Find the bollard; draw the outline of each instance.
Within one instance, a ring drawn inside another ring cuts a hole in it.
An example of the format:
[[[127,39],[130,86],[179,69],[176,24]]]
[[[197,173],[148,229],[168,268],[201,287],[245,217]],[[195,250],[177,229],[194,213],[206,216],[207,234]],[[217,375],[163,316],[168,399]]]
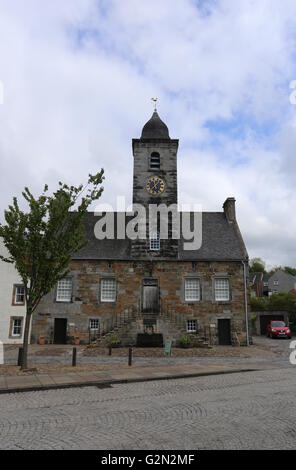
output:
[[[109,356],[113,355],[112,354],[112,347],[110,344],[109,349]]]
[[[128,365],[131,366],[132,364],[132,349],[133,348],[129,347],[128,354]]]
[[[20,366],[21,366],[22,362],[23,354],[23,349],[21,346],[18,351],[18,358],[17,365]]]
[[[76,365],[76,364],[77,348],[75,347],[73,347],[72,358],[72,366],[75,367]]]

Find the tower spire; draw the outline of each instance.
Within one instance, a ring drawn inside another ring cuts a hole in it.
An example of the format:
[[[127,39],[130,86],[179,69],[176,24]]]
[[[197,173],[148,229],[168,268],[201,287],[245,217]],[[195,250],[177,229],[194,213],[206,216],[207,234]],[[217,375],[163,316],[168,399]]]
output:
[[[170,140],[168,128],[164,122],[160,118],[158,114],[156,106],[157,106],[157,98],[151,98],[154,104],[154,111],[152,116],[148,122],[143,126],[142,132],[141,139],[161,139]]]

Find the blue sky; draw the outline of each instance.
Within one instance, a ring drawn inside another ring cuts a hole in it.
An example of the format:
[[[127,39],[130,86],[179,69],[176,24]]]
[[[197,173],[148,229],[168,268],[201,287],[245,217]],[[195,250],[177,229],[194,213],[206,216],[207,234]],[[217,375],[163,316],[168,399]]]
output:
[[[179,202],[198,202],[208,211],[220,210],[226,197],[235,195],[237,202],[237,216],[251,257],[262,256],[270,265],[283,264],[296,265],[295,240],[296,224],[293,212],[296,200],[295,189],[296,107],[289,102],[289,83],[296,78],[296,5],[294,0],[251,0],[181,1],[163,0],[70,0],[43,2],[36,0],[0,0],[0,79],[4,87],[4,101],[0,108],[0,154],[1,212],[26,184],[38,193],[46,181],[54,190],[57,180],[78,183],[103,166],[106,173],[105,189],[102,201],[114,204],[116,194],[123,195],[131,202],[132,178],[131,138],[140,136],[142,127],[152,113],[151,96],[159,96],[159,114],[169,127],[171,136],[180,139],[178,170]]]

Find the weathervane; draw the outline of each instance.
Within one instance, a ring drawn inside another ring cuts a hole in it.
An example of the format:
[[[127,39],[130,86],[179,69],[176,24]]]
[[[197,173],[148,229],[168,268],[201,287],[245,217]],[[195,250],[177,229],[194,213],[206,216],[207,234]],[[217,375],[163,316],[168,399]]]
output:
[[[158,98],[156,97],[152,97],[151,100],[153,101],[154,105],[154,111],[158,110],[157,109],[157,104]]]

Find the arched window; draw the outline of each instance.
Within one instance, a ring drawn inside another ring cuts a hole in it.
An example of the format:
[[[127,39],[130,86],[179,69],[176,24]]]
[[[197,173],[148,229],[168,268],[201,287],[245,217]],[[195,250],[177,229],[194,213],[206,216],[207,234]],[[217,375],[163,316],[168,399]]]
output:
[[[157,152],[153,152],[150,157],[150,169],[160,169],[160,154]]]

